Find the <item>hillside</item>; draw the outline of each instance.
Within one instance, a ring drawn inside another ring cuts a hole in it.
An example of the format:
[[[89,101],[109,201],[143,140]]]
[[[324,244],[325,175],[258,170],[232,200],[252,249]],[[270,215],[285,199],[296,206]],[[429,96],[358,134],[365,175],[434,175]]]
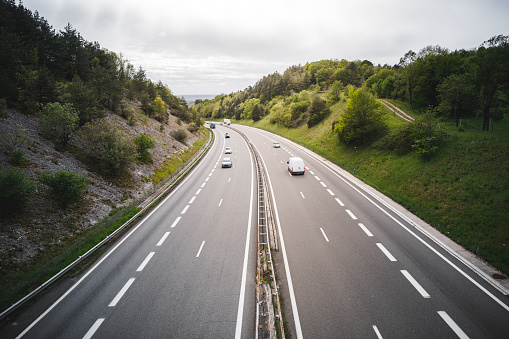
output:
[[[102,119],[116,126],[132,139],[144,133],[155,141],[154,147],[149,150],[154,163],[146,164],[139,162],[127,173],[120,177],[109,177],[99,174],[93,166],[76,158],[75,148],[70,147],[63,151],[58,148],[54,142],[43,137],[40,119],[36,116],[24,114],[12,109],[2,109],[0,116],[0,132],[2,141],[0,145],[0,171],[13,167],[8,146],[8,139],[20,132],[27,137],[21,148],[24,152],[24,162],[16,166],[30,179],[37,182],[36,190],[21,213],[10,216],[2,216],[0,220],[0,269],[2,276],[0,283],[4,292],[11,275],[24,270],[34,264],[41,265],[82,238],[105,218],[116,213],[122,215],[134,207],[153,191],[154,185],[150,177],[158,171],[167,171],[165,161],[176,158],[180,164],[187,159],[179,159],[184,152],[196,152],[195,143],[199,146],[209,135],[201,130],[192,133],[187,130],[188,126],[175,117],[170,115],[166,125],[137,112],[129,124],[126,119],[114,114],[108,114]],[[48,187],[37,181],[39,176],[43,171],[52,173],[65,170],[84,175],[87,179],[87,187],[84,198],[63,210],[48,194]],[[184,130],[188,138],[183,142],[177,141],[171,134],[178,129]]]
[[[505,273],[509,275],[509,212],[507,208],[509,201],[509,122],[506,118],[494,124],[493,132],[488,133],[481,131],[482,118],[462,120],[464,128],[460,133],[453,123],[440,122],[440,130],[451,134],[441,141],[437,153],[430,159],[424,159],[415,152],[400,154],[373,145],[359,146],[345,146],[338,141],[337,134],[332,131],[331,126],[343,113],[346,103],[341,102],[331,107],[331,115],[318,125],[310,128],[305,125],[295,128],[288,128],[271,123],[271,114],[256,122],[248,120],[237,121],[273,132],[298,142],[332,161],[401,204],[447,236]],[[402,118],[389,112],[389,124],[394,129],[406,123]]]

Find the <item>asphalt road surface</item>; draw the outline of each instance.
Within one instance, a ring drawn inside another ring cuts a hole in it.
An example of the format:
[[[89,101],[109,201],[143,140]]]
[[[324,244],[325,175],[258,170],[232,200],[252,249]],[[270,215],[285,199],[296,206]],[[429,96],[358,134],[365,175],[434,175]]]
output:
[[[501,291],[476,274],[442,246],[424,233],[403,215],[377,198],[378,194],[356,180],[349,180],[349,176],[315,155],[288,141],[263,131],[236,125],[254,143],[262,156],[269,175],[278,217],[282,249],[276,255],[286,314],[293,338],[509,338],[509,300]],[[305,175],[291,176],[287,170],[286,162],[290,156],[298,156],[304,159],[307,169]],[[281,148],[272,148],[273,140],[280,141]]]
[[[386,198],[320,157],[286,140],[266,132],[232,124],[233,129],[217,124],[215,145],[197,168],[149,215],[113,244],[96,263],[80,276],[65,280],[44,295],[14,321],[1,329],[0,337],[52,338],[255,338],[256,217],[253,160],[246,143],[235,130],[242,131],[259,151],[267,170],[275,211],[281,249],[274,254],[290,335],[297,338],[509,338],[509,300],[502,289],[476,273],[447,247]],[[305,175],[293,176],[288,173],[286,162],[291,155],[304,158],[307,169]],[[232,157],[233,168],[221,168],[222,157]],[[224,155],[226,145],[233,149],[232,155]],[[273,148],[273,140],[280,141],[281,148]],[[232,138],[223,138],[227,131]]]
[[[48,338],[252,338],[255,331],[255,285],[256,257],[256,227],[252,227],[254,184],[253,161],[246,142],[233,131],[229,131],[232,137],[225,140],[224,132],[218,129],[215,133],[216,141],[207,156],[184,182],[149,215],[118,240],[91,268],[71,282],[64,282],[66,289],[58,288],[64,294],[48,293],[17,320],[2,329],[0,337]],[[233,168],[220,168],[225,146],[232,147]]]

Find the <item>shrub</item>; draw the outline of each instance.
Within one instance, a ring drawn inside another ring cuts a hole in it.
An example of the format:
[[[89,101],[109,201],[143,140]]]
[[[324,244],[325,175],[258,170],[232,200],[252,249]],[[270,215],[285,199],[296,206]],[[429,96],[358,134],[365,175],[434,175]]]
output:
[[[21,165],[26,162],[25,155],[25,151],[24,151],[20,149],[18,150],[13,152],[9,155],[10,163],[16,166]]]
[[[195,133],[199,131],[200,126],[198,125],[194,122],[190,123],[187,127],[187,130],[192,133]]]
[[[86,176],[63,170],[55,173],[45,172],[38,178],[40,182],[50,187],[50,196],[59,203],[62,208],[66,208],[68,204],[79,201],[82,198],[87,187],[87,181]]]
[[[170,133],[172,137],[176,139],[178,141],[182,143],[186,143],[185,142],[187,138],[187,133],[182,129],[177,129],[179,130],[175,130]]]
[[[99,119],[85,125],[78,134],[78,140],[80,151],[79,155],[89,161],[91,165],[97,168],[100,173],[109,176],[118,176],[123,174],[134,165],[137,156],[135,144],[119,130],[115,127],[103,120]]]
[[[154,147],[154,143],[153,139],[152,139],[144,133],[135,138],[135,143],[137,148],[138,156],[138,160],[143,163],[152,163],[153,161],[152,157],[149,151],[147,150]]]
[[[381,109],[381,104],[374,99],[365,89],[361,88],[355,90],[351,87],[349,94],[350,99],[347,104],[346,110],[344,111],[335,127],[335,131],[338,135],[339,141],[345,144],[365,144],[374,140],[383,135],[389,130],[385,119],[385,115]]]
[[[0,171],[0,214],[9,215],[19,213],[22,209],[29,201],[31,194],[35,191],[36,185],[32,180],[28,179],[22,171],[15,168]]]
[[[69,141],[73,132],[78,128],[79,118],[78,112],[74,108],[72,104],[67,104],[63,105],[57,102],[53,103],[48,103],[42,107],[41,120],[44,132],[46,134],[50,137],[56,139],[64,147]]]

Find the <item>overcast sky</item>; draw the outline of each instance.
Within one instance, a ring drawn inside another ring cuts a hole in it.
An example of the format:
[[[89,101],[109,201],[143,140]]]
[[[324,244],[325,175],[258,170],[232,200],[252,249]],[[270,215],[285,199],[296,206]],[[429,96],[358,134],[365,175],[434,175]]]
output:
[[[121,55],[137,68],[141,65],[151,80],[164,82],[174,94],[227,94],[245,89],[266,75],[276,72],[283,73],[289,66],[326,59],[369,60],[374,64],[397,64],[402,56],[410,50],[416,52],[429,45],[439,45],[450,50],[475,48],[495,35],[509,35],[509,1],[501,0],[255,0],[23,0],[24,6],[43,17],[58,32],[69,23],[89,42],[98,41],[101,47]]]

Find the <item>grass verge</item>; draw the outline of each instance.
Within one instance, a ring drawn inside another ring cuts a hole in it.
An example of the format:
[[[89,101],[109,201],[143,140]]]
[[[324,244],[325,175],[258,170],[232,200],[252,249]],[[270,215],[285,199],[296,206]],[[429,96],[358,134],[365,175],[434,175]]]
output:
[[[341,102],[332,107],[333,114],[317,126],[309,128],[305,125],[294,129],[279,127],[270,123],[267,117],[255,123],[251,121],[244,121],[240,123],[264,129],[286,137],[308,148],[335,163],[399,203],[449,237],[456,242],[490,263],[507,275],[509,270],[509,119],[494,123],[494,132],[484,132],[474,127],[482,125],[481,118],[464,119],[464,125],[473,127],[460,132],[452,122],[442,122],[440,129],[453,135],[441,141],[438,152],[430,159],[424,159],[414,152],[398,155],[391,151],[369,147],[348,147],[341,145],[332,130],[332,122],[336,120],[344,108],[345,103]],[[393,115],[389,115],[389,125],[393,129],[405,122]]]

